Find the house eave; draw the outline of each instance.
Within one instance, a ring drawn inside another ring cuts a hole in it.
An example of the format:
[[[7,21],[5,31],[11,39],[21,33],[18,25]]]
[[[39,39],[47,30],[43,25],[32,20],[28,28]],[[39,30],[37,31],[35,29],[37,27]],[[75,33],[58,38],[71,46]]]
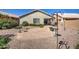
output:
[[[52,17],[52,16],[43,11],[39,10],[35,10],[31,12],[23,15],[19,17],[21,18],[29,15],[36,12],[40,12],[50,17]]]

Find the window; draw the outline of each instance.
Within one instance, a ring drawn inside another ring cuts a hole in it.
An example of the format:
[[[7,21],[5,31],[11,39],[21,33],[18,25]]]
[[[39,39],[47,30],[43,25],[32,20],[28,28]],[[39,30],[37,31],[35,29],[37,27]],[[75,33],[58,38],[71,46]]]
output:
[[[33,18],[33,23],[36,24],[40,24],[40,18]]]

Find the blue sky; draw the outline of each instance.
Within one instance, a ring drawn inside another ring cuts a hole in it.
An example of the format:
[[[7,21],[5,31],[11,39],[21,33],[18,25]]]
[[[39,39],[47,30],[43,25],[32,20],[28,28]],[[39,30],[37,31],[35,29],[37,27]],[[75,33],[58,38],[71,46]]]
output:
[[[34,9],[0,9],[0,11],[2,11],[13,14],[20,16],[30,12]],[[48,13],[49,14],[58,13],[56,12],[68,13],[79,13],[79,9],[40,9]]]

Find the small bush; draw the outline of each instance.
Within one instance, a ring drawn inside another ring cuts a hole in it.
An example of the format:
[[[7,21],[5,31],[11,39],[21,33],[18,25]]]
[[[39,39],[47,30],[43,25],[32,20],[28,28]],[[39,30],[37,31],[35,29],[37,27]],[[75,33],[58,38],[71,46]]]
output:
[[[14,28],[19,29],[23,28],[21,27],[23,26],[17,26]]]
[[[9,27],[13,28],[14,27],[18,26],[18,25],[17,21],[13,20],[9,20],[8,23],[11,25]]]
[[[22,24],[22,26],[28,26],[30,24],[26,21],[25,20]]]
[[[79,49],[79,44],[77,44],[75,48],[78,49]]]
[[[40,24],[40,27],[43,28],[45,26],[42,24]]]
[[[54,26],[57,25],[57,22],[55,22]]]
[[[54,28],[50,27],[50,31],[54,31]]]
[[[30,24],[30,26],[39,26],[35,24],[34,24]]]
[[[2,26],[0,24],[0,29],[2,29]]]
[[[0,36],[0,49],[2,49],[6,48],[6,44],[8,44],[8,43],[11,39],[7,37],[3,36]]]
[[[11,19],[12,20],[2,19],[0,21],[0,29],[5,28],[9,29],[10,28],[16,27],[18,24],[16,21]]]
[[[44,27],[44,25],[42,24],[30,24],[30,26],[37,26]]]
[[[5,29],[10,27],[10,24],[8,23],[4,23],[2,26],[2,28],[6,28]]]
[[[3,22],[0,20],[0,29],[2,29]]]

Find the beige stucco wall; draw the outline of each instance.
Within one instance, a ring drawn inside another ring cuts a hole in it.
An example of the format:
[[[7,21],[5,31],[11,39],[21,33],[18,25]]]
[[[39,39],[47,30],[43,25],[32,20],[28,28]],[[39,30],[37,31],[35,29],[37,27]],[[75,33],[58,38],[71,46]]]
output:
[[[51,17],[40,12],[37,12],[33,13],[24,17],[23,16],[20,20],[20,24],[24,23],[23,22],[23,21],[27,21],[29,24],[33,24],[33,18],[40,18],[40,24],[44,24],[44,18],[51,18]]]
[[[74,29],[78,30],[79,28],[79,19],[77,20],[73,19],[75,20],[65,20],[65,27],[67,28]]]

